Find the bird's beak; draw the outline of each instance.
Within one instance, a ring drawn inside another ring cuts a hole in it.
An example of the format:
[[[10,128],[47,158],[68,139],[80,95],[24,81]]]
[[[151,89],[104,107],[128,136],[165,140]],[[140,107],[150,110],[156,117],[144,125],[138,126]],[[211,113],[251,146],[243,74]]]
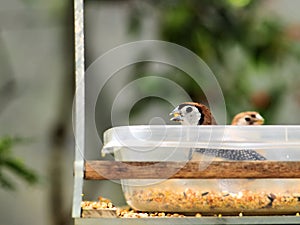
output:
[[[180,112],[176,107],[169,115],[172,116],[174,116],[169,120],[174,121],[182,121],[183,120]]]
[[[259,114],[256,115],[255,123],[256,125],[260,125],[264,124],[264,118]]]

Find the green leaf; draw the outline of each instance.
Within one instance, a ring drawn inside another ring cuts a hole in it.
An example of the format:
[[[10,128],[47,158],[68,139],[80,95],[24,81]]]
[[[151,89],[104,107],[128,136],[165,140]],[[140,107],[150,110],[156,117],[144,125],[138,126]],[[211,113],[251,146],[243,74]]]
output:
[[[0,184],[2,188],[9,190],[14,190],[16,189],[14,183],[13,185],[13,181],[12,183],[9,178],[5,177],[0,171]]]
[[[0,140],[0,184],[4,189],[15,190],[15,186],[12,181],[3,174],[3,169],[8,169],[6,170],[10,171],[25,181],[30,184],[34,184],[38,182],[38,177],[36,173],[32,170],[27,167],[20,159],[15,158],[11,150],[14,145],[18,143],[24,143],[28,141],[27,139],[19,138],[15,138],[7,136],[6,137],[2,137]]]
[[[27,182],[30,184],[34,184],[37,183],[38,179],[37,175],[31,169],[27,168],[21,160],[14,158],[9,158],[11,159],[7,159],[5,162],[6,167],[8,168],[16,174],[21,178],[22,178]]]
[[[3,137],[5,138],[1,138],[0,141],[0,156],[6,152],[10,151],[11,148],[13,144],[13,139],[10,137]]]

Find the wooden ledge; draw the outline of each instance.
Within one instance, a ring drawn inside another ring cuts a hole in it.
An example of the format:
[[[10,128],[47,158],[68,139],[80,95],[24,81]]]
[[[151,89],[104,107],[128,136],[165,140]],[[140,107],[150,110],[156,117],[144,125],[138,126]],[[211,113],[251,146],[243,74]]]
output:
[[[253,178],[257,179],[270,178],[300,178],[300,161],[221,161],[200,162],[196,161],[184,162],[170,162],[166,161],[156,162],[139,162],[102,161],[86,161],[85,164],[84,178],[88,180],[103,180],[110,179],[108,180],[125,179],[168,179],[180,178],[191,179],[213,179],[220,178],[224,179],[233,178]]]

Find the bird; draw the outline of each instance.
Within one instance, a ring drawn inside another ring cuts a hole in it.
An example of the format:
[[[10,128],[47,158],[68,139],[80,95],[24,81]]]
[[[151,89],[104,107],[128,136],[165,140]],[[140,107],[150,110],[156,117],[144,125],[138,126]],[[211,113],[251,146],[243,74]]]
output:
[[[185,102],[180,104],[168,115],[173,116],[170,120],[179,122],[183,125],[217,125],[216,121],[208,107],[203,104],[198,103],[194,102]]]
[[[232,120],[231,125],[252,126],[263,125],[265,120],[264,119],[258,112],[254,111],[243,111],[245,112],[241,112],[235,115]],[[256,152],[263,153],[263,151],[259,150],[258,152],[256,149]],[[265,152],[264,153],[265,155]]]
[[[254,111],[244,111],[246,112],[237,113],[239,114],[235,115],[231,123],[231,125],[263,125],[264,123],[264,119],[258,112]]]
[[[184,102],[175,107],[175,109],[168,115],[172,116],[171,121],[179,122],[183,125],[217,125],[216,121],[213,115],[208,107],[203,104],[195,102]],[[243,149],[239,150],[231,149],[223,149],[201,148],[197,148],[190,151],[189,155],[189,159],[192,159],[195,152],[210,156],[215,157],[231,160],[266,160],[266,158],[260,154],[253,150],[249,149]],[[248,112],[241,115],[243,116],[239,116],[232,122],[235,124],[240,122],[237,121],[243,120],[243,117],[245,122],[249,122],[249,118],[254,121],[255,118],[258,122],[258,119],[262,121],[262,117],[252,118],[251,113],[248,116]],[[255,115],[256,116],[260,115],[257,112]]]

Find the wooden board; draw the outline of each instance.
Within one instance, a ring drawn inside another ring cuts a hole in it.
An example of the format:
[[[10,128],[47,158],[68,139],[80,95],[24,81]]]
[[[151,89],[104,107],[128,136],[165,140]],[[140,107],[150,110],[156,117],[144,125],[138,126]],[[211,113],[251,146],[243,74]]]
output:
[[[82,212],[82,218],[100,218],[98,217],[107,218],[116,218],[117,216],[117,214],[116,209],[83,209]]]
[[[235,216],[233,217],[205,217],[197,218],[193,217],[177,218],[119,218],[115,219],[111,218],[75,218],[75,225],[94,225],[98,224],[121,225],[188,225],[211,224],[282,224],[299,224],[300,218],[295,216],[245,216],[241,217]]]
[[[269,178],[300,178],[300,161],[221,161],[199,162],[195,161],[185,162],[169,162],[165,161],[157,162],[132,162],[102,161],[86,161],[85,164],[84,178],[89,180],[122,179],[165,179],[167,178],[172,179],[176,178],[195,179],[205,179],[228,178],[254,178],[258,179]]]

